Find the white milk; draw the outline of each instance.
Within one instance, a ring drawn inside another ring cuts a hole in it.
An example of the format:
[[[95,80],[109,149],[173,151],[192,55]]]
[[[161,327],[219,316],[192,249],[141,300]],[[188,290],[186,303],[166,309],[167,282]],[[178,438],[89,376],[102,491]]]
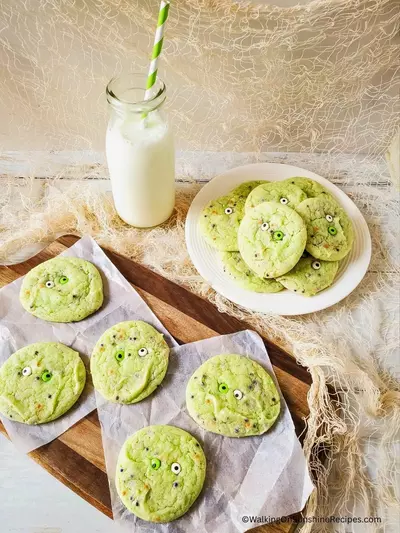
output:
[[[114,200],[117,212],[122,219],[130,225],[142,228],[155,226],[167,220],[173,211],[175,200],[175,161],[173,137],[169,126],[158,111],[150,112],[144,123],[140,113],[127,113],[121,116],[115,116],[109,123],[106,138],[106,153]]]

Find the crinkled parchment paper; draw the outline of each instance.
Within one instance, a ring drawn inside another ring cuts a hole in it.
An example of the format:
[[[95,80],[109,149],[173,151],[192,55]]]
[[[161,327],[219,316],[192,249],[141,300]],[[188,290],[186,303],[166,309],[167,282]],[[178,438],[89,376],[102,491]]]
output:
[[[236,531],[245,531],[257,525],[243,518],[250,515],[279,518],[300,511],[313,489],[305,459],[287,406],[281,394],[282,407],[280,417],[271,430],[262,436],[242,438],[228,438],[204,431],[188,415],[185,404],[185,391],[188,380],[194,371],[208,358],[223,353],[236,353],[248,356],[262,365],[272,376],[278,386],[264,345],[259,335],[251,331],[244,331],[236,334],[216,337],[182,346],[172,349],[168,371],[163,383],[150,397],[137,404],[123,406],[110,403],[97,394],[99,419],[102,427],[103,443],[110,486],[113,512],[115,521],[134,533],[232,533]],[[119,450],[127,437],[143,427],[151,424],[169,424],[177,426],[192,434],[202,443],[207,459],[207,471],[204,489],[191,509],[182,518],[167,524],[155,524],[143,521],[126,510],[119,499],[115,486],[115,472]],[[158,327],[150,316],[147,321]]]
[[[93,346],[102,333],[110,326],[124,320],[129,320],[142,313],[151,312],[143,300],[108,258],[91,237],[84,237],[60,255],[86,259],[95,264],[101,272],[104,286],[104,304],[98,312],[82,321],[68,324],[46,322],[35,317],[25,311],[19,301],[19,292],[23,277],[8,285],[0,290],[0,365],[15,351],[33,342],[60,342],[78,351],[88,369],[89,359]],[[14,444],[22,451],[27,453],[55,439],[96,407],[94,390],[88,373],[85,388],[77,404],[63,416],[53,422],[36,426],[32,426],[12,421],[0,415],[1,420]],[[167,333],[167,341],[173,342]]]

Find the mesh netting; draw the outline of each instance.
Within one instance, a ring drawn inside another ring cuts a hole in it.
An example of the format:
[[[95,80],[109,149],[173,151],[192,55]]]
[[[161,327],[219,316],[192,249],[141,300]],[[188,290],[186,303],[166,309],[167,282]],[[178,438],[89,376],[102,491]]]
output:
[[[397,0],[317,0],[302,6],[285,9],[228,0],[180,0],[173,3],[169,18],[160,74],[169,88],[169,112],[175,126],[178,147],[208,150],[272,151],[331,150],[341,152],[383,153],[394,134],[399,120],[399,36],[399,4]],[[6,149],[102,149],[107,112],[104,95],[106,83],[117,73],[147,69],[159,0],[78,0],[67,2],[56,0],[0,0],[1,111],[2,133],[8,132],[2,143]]]

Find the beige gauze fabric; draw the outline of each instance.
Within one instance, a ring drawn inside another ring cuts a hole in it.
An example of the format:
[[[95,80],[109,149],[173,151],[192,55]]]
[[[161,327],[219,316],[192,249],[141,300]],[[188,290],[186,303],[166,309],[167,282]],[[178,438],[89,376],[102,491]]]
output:
[[[179,155],[177,178],[187,182],[179,187],[175,214],[165,226],[144,232],[125,226],[116,215],[111,199],[93,185],[95,179],[108,178],[104,165],[76,165],[61,169],[46,186],[43,198],[33,199],[35,167],[46,168],[45,151],[35,156],[35,165],[28,166],[25,179],[3,178],[0,199],[0,263],[25,254],[27,244],[49,242],[61,233],[90,234],[100,243],[136,260],[215,303],[220,310],[245,320],[255,329],[287,348],[310,372],[314,381],[308,397],[310,407],[304,449],[318,487],[305,510],[306,516],[380,516],[384,525],[396,521],[398,506],[394,447],[400,422],[400,392],[394,376],[398,362],[398,294],[399,290],[398,201],[384,157],[399,124],[398,75],[400,4],[392,0],[319,0],[288,9],[222,0],[178,0],[171,7],[160,75],[165,79],[169,91],[168,112],[175,129],[178,149],[225,151],[217,168],[228,168],[236,164],[263,160],[302,163],[295,155],[266,155],[262,151],[320,153],[301,164],[339,184],[354,200],[367,218],[373,241],[373,257],[368,274],[353,294],[329,310],[303,317],[286,318],[250,312],[217,295],[197,273],[188,256],[184,241],[184,222],[187,209],[199,186],[193,181],[216,174],[215,159],[190,153]],[[77,0],[63,3],[56,0],[0,0],[0,125],[0,146],[5,150],[76,150],[75,160],[79,162],[81,150],[102,150],[107,119],[104,91],[107,80],[124,70],[144,70],[147,65],[158,7],[158,0]],[[302,530],[344,531],[347,524],[306,523]],[[377,466],[373,479],[367,468],[373,452]],[[332,403],[327,384],[337,389],[337,400]],[[59,186],[60,177],[72,180],[69,188]],[[371,531],[381,528],[382,524],[367,524]],[[234,155],[245,151],[257,154]]]

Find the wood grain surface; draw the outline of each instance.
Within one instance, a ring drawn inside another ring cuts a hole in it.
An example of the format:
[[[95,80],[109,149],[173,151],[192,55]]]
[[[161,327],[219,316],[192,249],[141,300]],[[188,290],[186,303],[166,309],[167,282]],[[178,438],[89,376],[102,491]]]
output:
[[[245,323],[220,312],[210,303],[144,267],[110,251],[104,250],[110,259],[140,294],[160,320],[179,343],[187,343],[222,334],[234,333],[249,328]],[[28,454],[38,463],[56,478],[106,515],[112,517],[111,505],[99,424],[97,412],[95,411],[76,424],[55,440]],[[304,419],[308,414],[307,394],[311,383],[310,376],[304,367],[299,366],[291,356],[267,339],[263,339],[267,349],[283,394],[290,410],[300,441],[304,434],[305,426]],[[25,274],[36,265],[60,253],[77,241],[77,237],[69,236],[60,239],[26,262],[9,267],[0,267],[0,287]],[[289,532],[296,527],[294,523],[288,522],[284,524],[263,526],[251,530],[255,533]],[[0,424],[0,431],[5,432],[5,428]]]

